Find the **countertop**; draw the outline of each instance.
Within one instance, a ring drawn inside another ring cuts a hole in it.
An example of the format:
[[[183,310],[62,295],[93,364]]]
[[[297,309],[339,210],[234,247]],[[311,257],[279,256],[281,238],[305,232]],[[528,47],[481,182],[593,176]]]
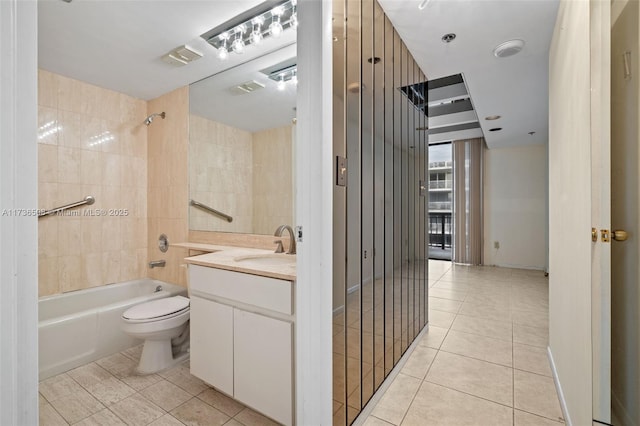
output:
[[[279,260],[281,255],[285,259],[295,258],[295,255],[289,255],[285,253],[280,254],[276,254],[271,250],[217,245],[197,243],[178,243],[170,245],[172,246],[207,252],[206,254],[202,254],[185,258],[186,263],[191,264],[262,276],[293,281],[296,281],[296,266],[295,262],[288,264],[267,264],[259,261],[254,262],[250,258],[255,257],[260,259],[267,258],[273,258]],[[244,261],[238,261],[243,258],[249,258]]]

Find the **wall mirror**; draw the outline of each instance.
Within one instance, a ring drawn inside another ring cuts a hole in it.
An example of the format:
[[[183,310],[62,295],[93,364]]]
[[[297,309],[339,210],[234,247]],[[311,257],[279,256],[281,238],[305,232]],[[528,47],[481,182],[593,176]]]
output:
[[[270,51],[257,45],[252,53],[245,51],[242,63],[238,58],[225,70],[190,85],[189,150],[189,230],[263,234],[272,234],[280,224],[293,224],[294,208],[295,167],[293,163],[295,144],[296,91],[297,78],[295,30],[291,38],[280,37],[278,46],[271,46]],[[221,215],[209,212],[206,206],[232,218],[231,222]]]

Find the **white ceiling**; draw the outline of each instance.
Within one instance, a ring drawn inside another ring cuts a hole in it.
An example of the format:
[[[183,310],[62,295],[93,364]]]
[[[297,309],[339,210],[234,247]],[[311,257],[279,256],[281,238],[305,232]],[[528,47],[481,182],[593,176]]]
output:
[[[548,135],[548,102],[547,87],[548,51],[557,12],[558,0],[431,0],[424,10],[417,9],[422,0],[381,0],[379,1],[429,80],[463,72],[489,148],[547,142]],[[258,4],[263,0],[131,0],[127,1],[77,0],[67,3],[60,0],[39,0],[39,66],[44,69],[147,100],[247,61],[261,53],[247,48],[245,55],[230,55],[229,60],[222,62],[216,56],[214,50],[199,35]],[[161,61],[162,55],[184,43],[204,54],[203,58],[183,67],[174,67]],[[500,42],[519,37],[527,42],[523,51],[516,56],[500,59],[493,56],[492,51]],[[457,39],[447,45],[441,41],[442,35],[450,32],[457,33]],[[496,114],[503,115],[500,120],[489,122],[482,118]],[[489,127],[503,127],[501,132],[488,132]],[[262,102],[256,111],[265,111],[266,105]],[[256,116],[245,108],[245,117]],[[223,95],[218,101],[228,102]],[[527,135],[531,130],[536,132],[534,136]]]
[[[417,9],[422,0],[378,0],[418,64],[430,80],[459,73],[463,74],[489,148],[547,143],[548,138],[548,52],[557,14],[558,0],[431,0],[423,10]],[[501,43],[511,39],[523,39],[527,44],[518,55],[500,59],[493,56],[493,49]],[[456,33],[456,40],[447,44],[440,40],[445,33]],[[502,116],[500,120],[486,121],[483,117],[496,114]],[[492,127],[503,127],[500,132],[488,132]],[[532,136],[528,135],[532,131],[537,132]]]
[[[296,44],[291,44],[274,52],[195,83],[190,86],[190,113],[251,132],[289,125],[296,114],[296,86],[291,82],[286,83],[284,91],[277,90],[277,82],[270,79],[261,71],[271,66],[288,61],[295,61],[296,55]],[[230,89],[248,81],[255,81],[266,86],[252,93],[239,93]]]
[[[251,49],[247,49],[244,55],[231,55],[227,61],[220,61],[215,54],[215,49],[203,40],[200,35],[262,2],[262,0],[209,0],[205,1],[179,0],[131,0],[125,1],[103,0],[73,0],[70,4],[60,0],[38,0],[38,55],[39,67],[47,70],[146,100],[152,99],[244,61],[252,55]],[[164,63],[160,57],[184,43],[205,55],[202,58],[181,68]]]

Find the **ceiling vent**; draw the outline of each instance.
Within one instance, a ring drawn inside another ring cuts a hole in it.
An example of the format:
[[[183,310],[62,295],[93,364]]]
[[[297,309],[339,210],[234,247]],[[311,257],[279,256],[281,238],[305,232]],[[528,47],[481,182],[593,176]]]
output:
[[[235,94],[244,94],[251,93],[262,89],[266,86],[254,80],[252,80],[230,88],[230,91]]]
[[[179,66],[183,66],[195,60],[199,59],[203,56],[202,53],[196,51],[188,46],[184,45],[174,49],[162,57],[163,61],[172,65]]]
[[[510,40],[500,44],[494,50],[494,55],[498,58],[503,58],[507,57],[512,56],[520,52],[523,48],[525,44],[524,40],[517,39],[513,39],[515,40]]]

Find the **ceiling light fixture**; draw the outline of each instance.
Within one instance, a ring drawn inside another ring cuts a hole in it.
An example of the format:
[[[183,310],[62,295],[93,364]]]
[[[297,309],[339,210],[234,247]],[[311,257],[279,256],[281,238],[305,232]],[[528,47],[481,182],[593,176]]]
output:
[[[283,30],[283,26],[280,22],[280,16],[282,13],[281,7],[277,7],[272,10],[272,21],[269,27],[269,31],[272,36],[276,38],[279,38]]]
[[[262,41],[263,37],[262,33],[261,28],[264,23],[264,19],[260,16],[255,18],[252,21],[253,26],[253,30],[251,36],[251,42],[255,45],[259,45]]]
[[[454,33],[450,33],[446,34],[441,38],[443,42],[448,43],[449,43],[455,39],[456,38],[456,34]]]
[[[279,91],[283,91],[285,89],[286,85],[283,75],[282,77],[281,75],[280,79],[277,84],[277,88]]]
[[[291,0],[292,6],[293,8],[291,16],[289,20],[291,28],[297,29],[298,25],[297,11],[296,10],[297,0]]]
[[[244,53],[244,49],[245,45],[242,37],[245,31],[243,26],[239,26],[236,30],[236,37],[233,41],[231,45],[232,50],[237,54],[241,54]]]
[[[495,120],[496,120],[501,118],[501,115],[491,115],[486,117],[485,116],[485,120],[490,120],[488,121]]]
[[[297,73],[297,65],[295,64],[285,68],[272,72],[268,75],[269,79],[273,80],[277,82],[277,89],[283,91],[286,87],[286,83],[290,82],[296,86],[298,82]]]
[[[520,52],[523,48],[525,44],[524,40],[519,39],[510,40],[502,43],[495,48],[493,52],[495,57],[499,58],[503,58],[507,57],[512,56]]]
[[[296,7],[298,0],[288,0],[274,6],[272,2],[269,9],[263,8],[250,12],[250,19],[244,19],[246,14],[241,17],[237,17],[228,21],[229,25],[224,24],[202,35],[207,42],[217,49],[219,59],[226,59],[230,50],[238,54],[242,54],[247,46],[260,45],[263,39],[270,37],[278,38],[288,28],[297,29],[298,23]]]
[[[229,33],[225,32],[219,36],[219,37],[222,42],[222,44],[218,47],[217,54],[219,59],[223,60],[227,58],[228,56],[227,40],[229,39]]]

